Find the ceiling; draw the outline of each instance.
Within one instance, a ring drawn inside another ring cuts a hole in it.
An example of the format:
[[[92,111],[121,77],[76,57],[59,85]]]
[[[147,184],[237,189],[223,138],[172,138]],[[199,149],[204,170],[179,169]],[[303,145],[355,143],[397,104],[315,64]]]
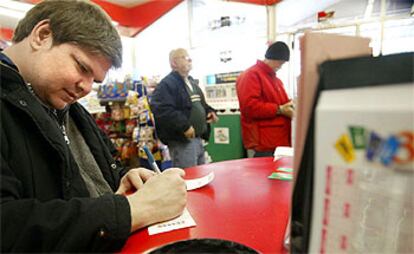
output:
[[[152,1],[150,0],[105,0],[108,2],[125,7],[131,7],[139,5],[144,3],[147,2]]]
[[[91,0],[102,7],[111,17],[116,23],[121,34],[125,36],[133,37],[150,25],[166,13],[185,0]],[[18,22],[19,18],[13,18],[6,13],[0,12],[0,39],[10,40],[14,29]],[[282,0],[222,0],[225,1],[229,1],[263,5],[274,5]],[[2,5],[9,13],[14,11],[7,5],[1,2],[8,1],[19,2],[19,4],[36,4],[42,0],[1,0],[0,5],[0,9]]]
[[[110,2],[114,4],[119,5],[126,7],[131,7],[139,5],[143,3],[148,2],[155,1],[153,0],[107,0],[105,1]],[[281,0],[228,0],[226,1],[241,2],[254,4],[265,5],[272,5],[280,1]],[[157,0],[159,1],[164,1],[166,0]],[[223,0],[225,1],[227,0]]]

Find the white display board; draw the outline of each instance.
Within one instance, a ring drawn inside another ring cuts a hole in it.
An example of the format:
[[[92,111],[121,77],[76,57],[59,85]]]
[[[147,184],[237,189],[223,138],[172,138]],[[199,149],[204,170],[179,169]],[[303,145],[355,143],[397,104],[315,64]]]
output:
[[[315,159],[314,186],[310,253],[414,253],[414,237],[414,202],[413,198],[414,188],[414,84],[397,85],[366,87],[354,89],[326,90],[322,92],[316,110],[315,143],[316,155]]]

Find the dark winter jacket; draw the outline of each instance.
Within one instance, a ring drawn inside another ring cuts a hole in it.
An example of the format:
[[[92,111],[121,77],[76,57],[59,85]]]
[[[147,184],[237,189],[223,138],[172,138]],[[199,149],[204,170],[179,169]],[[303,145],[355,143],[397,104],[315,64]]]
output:
[[[0,133],[1,149],[0,175],[1,205],[1,238],[0,243],[2,252],[57,252],[116,251],[122,247],[130,232],[130,210],[128,202],[124,196],[108,194],[98,198],[88,198],[89,194],[75,161],[56,122],[34,96],[30,93],[18,72],[8,66],[0,64],[1,80],[0,84],[1,112]],[[106,180],[112,189],[116,190],[119,184],[120,170],[112,156],[112,145],[96,125],[89,113],[79,104],[72,104],[69,113],[81,132]]]
[[[154,115],[157,133],[161,141],[166,145],[170,141],[186,142],[187,138],[183,134],[191,125],[189,121],[191,113],[192,104],[185,82],[178,72],[173,71],[162,79],[155,90],[151,98],[151,109]],[[189,80],[197,90],[195,92],[201,95],[201,102],[206,111],[206,115],[215,110],[207,104],[201,89],[195,82],[193,78],[189,76]],[[210,126],[208,123],[207,130],[200,137],[208,141],[210,133]]]

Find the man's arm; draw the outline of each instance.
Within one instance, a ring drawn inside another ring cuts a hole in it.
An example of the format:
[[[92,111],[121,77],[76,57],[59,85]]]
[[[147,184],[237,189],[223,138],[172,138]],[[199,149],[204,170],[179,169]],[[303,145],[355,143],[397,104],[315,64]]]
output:
[[[157,128],[159,128],[159,126],[163,126],[163,128],[169,128],[172,132],[181,133],[184,137],[184,132],[190,128],[190,124],[187,117],[179,110],[175,100],[176,100],[177,95],[174,93],[178,93],[180,91],[171,91],[171,90],[167,83],[162,81],[155,90],[151,98],[151,102],[150,103],[152,111],[156,120]]]
[[[73,198],[69,200],[57,199],[42,201],[32,198],[23,198],[24,187],[8,166],[7,162],[1,154],[1,180],[0,184],[1,194],[1,252],[23,252],[27,251],[36,252],[87,252],[91,251],[108,252],[119,251],[125,242],[130,232],[131,218],[127,199],[121,195],[108,194],[98,198]]]
[[[196,87],[199,94],[200,94],[201,102],[206,112],[207,118],[207,123],[214,123],[218,121],[219,119],[216,113],[216,110],[209,105],[207,103],[204,94],[199,86],[196,83],[195,87]]]
[[[154,175],[152,171],[143,168],[130,170],[122,179],[120,187],[116,194],[107,194],[98,198],[73,198],[69,200],[55,199],[44,202],[34,199],[21,198],[23,188],[20,181],[15,177],[2,156],[1,161],[1,227],[2,231],[1,238],[1,251],[6,252],[22,252],[26,251],[39,252],[88,252],[92,251],[109,252],[119,251],[131,232],[154,223],[171,219],[180,215],[186,204],[186,187],[183,179],[184,171],[176,168],[167,170],[159,175]]]
[[[282,103],[279,104],[275,102],[268,102],[264,101],[262,93],[267,91],[262,91],[262,82],[263,82],[257,73],[249,72],[247,73],[243,73],[239,78],[236,85],[240,108],[240,111],[246,116],[252,119],[271,119],[277,117],[277,111],[279,107]]]

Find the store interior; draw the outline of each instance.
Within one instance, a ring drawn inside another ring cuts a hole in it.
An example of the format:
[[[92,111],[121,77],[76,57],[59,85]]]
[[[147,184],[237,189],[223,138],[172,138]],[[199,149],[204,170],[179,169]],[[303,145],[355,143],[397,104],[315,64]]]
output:
[[[180,47],[188,49],[193,61],[193,68],[191,75],[199,80],[200,85],[206,95],[207,101],[222,116],[220,122],[213,126],[217,133],[226,133],[227,137],[224,141],[212,136],[207,145],[208,161],[213,162],[247,157],[240,137],[239,114],[239,107],[235,89],[235,80],[239,73],[251,65],[258,59],[263,59],[263,53],[271,42],[278,40],[286,42],[292,51],[292,59],[277,75],[283,82],[290,98],[295,99],[297,95],[298,79],[301,69],[299,39],[307,31],[366,37],[371,39],[370,45],[375,56],[414,51],[414,24],[412,0],[380,1],[368,0],[290,1],[225,1],[215,0],[157,1],[128,0],[120,1],[95,1],[103,7],[110,15],[122,36],[123,48],[123,64],[121,68],[110,70],[103,84],[95,84],[93,92],[82,102],[93,113],[99,116],[98,122],[109,133],[110,127],[102,122],[109,121],[117,134],[113,134],[114,142],[120,144],[120,152],[124,146],[133,147],[124,150],[124,155],[138,161],[141,154],[134,146],[141,142],[138,137],[151,136],[152,131],[135,134],[131,121],[119,122],[120,118],[125,120],[130,117],[116,116],[126,101],[126,91],[104,95],[97,93],[108,88],[122,90],[114,85],[136,82],[143,86],[150,94],[160,80],[171,71],[167,55],[171,49]],[[6,0],[0,4],[0,14],[1,42],[4,48],[10,43],[12,32],[18,21],[37,1],[33,0],[20,1]],[[98,113],[108,113],[108,105],[112,105],[115,118],[109,114],[103,115]],[[153,120],[145,123],[144,118],[149,116],[142,116],[141,124],[153,126]],[[149,109],[148,102],[136,107]],[[164,162],[169,156],[164,154]],[[136,161],[130,165],[137,165]],[[159,158],[163,157],[161,152]]]

